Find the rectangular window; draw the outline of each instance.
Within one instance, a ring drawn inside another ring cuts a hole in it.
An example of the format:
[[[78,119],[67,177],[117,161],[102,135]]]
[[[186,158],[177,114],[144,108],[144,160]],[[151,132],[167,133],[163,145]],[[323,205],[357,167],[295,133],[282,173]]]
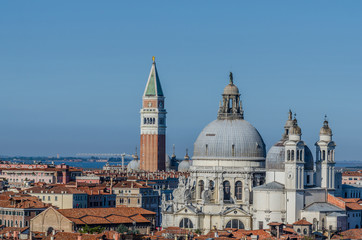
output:
[[[56,195],[55,197],[55,201],[58,201],[58,197]]]
[[[259,225],[259,229],[263,229],[263,221],[259,221],[258,224]]]

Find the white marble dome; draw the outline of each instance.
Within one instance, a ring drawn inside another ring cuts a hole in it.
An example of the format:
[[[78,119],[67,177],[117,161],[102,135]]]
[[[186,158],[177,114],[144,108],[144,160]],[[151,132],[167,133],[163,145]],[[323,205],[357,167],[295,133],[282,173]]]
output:
[[[204,160],[215,160],[222,159],[252,161],[254,160],[259,161],[264,161],[266,154],[264,141],[259,133],[250,123],[243,119],[229,120],[220,120],[218,119],[207,125],[202,131],[198,137],[194,145],[193,165],[198,165],[197,161]]]
[[[178,166],[178,171],[181,172],[188,172],[190,168],[191,164],[190,160],[183,160]]]
[[[140,161],[136,159],[133,159],[133,160],[129,162],[127,166],[127,170],[128,172],[135,171],[139,171],[140,169]]]

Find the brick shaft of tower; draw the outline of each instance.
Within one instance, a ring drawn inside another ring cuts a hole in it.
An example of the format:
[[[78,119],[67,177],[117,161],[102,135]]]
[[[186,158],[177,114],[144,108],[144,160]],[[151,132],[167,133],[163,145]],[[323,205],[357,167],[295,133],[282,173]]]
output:
[[[150,73],[143,96],[142,108],[140,112],[141,122],[140,126],[141,130],[140,149],[140,169],[146,171],[150,171],[150,172],[166,170],[165,155],[166,157],[166,115],[167,113],[164,107],[164,97],[155,62],[153,57],[153,62]]]

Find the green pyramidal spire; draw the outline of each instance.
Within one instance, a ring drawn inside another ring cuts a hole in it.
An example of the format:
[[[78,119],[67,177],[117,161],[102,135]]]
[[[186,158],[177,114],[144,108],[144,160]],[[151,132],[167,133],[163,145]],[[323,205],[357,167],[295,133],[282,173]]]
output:
[[[153,62],[148,80],[144,94],[144,96],[164,96],[158,74],[155,61],[155,59],[153,56]]]

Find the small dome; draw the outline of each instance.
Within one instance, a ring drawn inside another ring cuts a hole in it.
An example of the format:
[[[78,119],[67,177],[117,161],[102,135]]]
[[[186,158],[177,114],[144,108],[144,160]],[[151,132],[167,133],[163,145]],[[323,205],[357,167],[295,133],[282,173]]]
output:
[[[191,164],[190,160],[184,160],[179,164],[178,169],[178,171],[181,172],[188,172],[191,165]]]
[[[290,129],[290,134],[299,135],[301,135],[301,128],[298,126],[297,121],[295,118],[293,121],[293,125]]]
[[[327,135],[332,136],[332,131],[330,127],[329,126],[328,121],[325,120],[323,126],[320,130],[320,135]]]
[[[285,168],[284,164],[285,160],[285,150],[284,141],[280,141],[271,147],[267,154],[266,161],[266,169],[269,170],[284,170]],[[313,170],[314,168],[313,156],[311,151],[308,146],[305,146],[304,151],[304,162],[305,160],[304,170],[308,171],[309,170]]]
[[[237,87],[237,86],[232,83],[231,83],[227,85],[224,89],[223,95],[239,95],[239,91]]]
[[[140,161],[136,159],[132,160],[132,161],[128,163],[127,167],[127,171],[129,172],[134,171],[139,171],[140,169]]]

